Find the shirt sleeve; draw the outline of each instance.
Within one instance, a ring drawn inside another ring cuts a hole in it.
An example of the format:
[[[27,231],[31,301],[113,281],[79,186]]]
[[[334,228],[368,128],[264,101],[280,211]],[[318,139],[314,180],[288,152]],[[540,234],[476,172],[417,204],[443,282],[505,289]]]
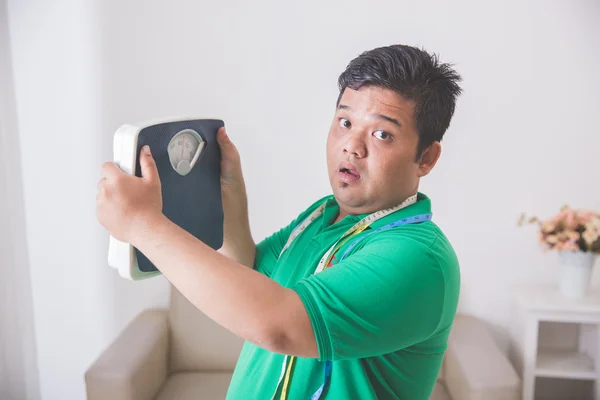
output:
[[[280,254],[294,228],[301,223],[306,218],[323,202],[326,197],[324,197],[313,204],[288,225],[280,229],[264,239],[257,244],[254,267],[255,270],[271,278],[271,276],[276,265]]]
[[[316,275],[305,278],[293,288],[302,300],[312,324],[318,347],[320,361],[370,357],[393,352],[424,340],[433,334],[440,323],[444,305],[445,283],[443,271],[431,248],[412,239],[399,237],[394,233],[384,233],[381,237],[369,242],[342,261]]]
[[[295,225],[295,221],[289,225],[274,233],[257,244],[254,268],[257,271],[271,278],[272,274],[280,253],[288,239]]]

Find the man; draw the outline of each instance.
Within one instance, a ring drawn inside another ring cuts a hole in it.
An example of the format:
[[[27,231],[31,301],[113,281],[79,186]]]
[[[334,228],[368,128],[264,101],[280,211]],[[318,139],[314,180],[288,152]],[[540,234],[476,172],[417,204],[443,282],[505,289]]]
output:
[[[112,163],[104,163],[97,202],[97,219],[114,236],[139,248],[189,301],[220,325],[246,340],[229,388],[227,399],[385,399],[428,400],[440,369],[458,302],[460,281],[459,264],[449,241],[431,219],[431,203],[426,195],[418,191],[420,179],[431,171],[440,156],[442,138],[454,113],[456,97],[460,94],[459,74],[424,51],[408,46],[396,45],[367,51],[352,61],[339,78],[340,92],[327,142],[327,166],[333,194],[316,201],[288,225],[256,245],[250,234],[245,186],[237,150],[223,129],[217,134],[222,153],[222,194],[225,219],[223,248],[216,252],[168,220],[162,213],[160,181],[151,153],[141,155],[142,178],[127,175]]]

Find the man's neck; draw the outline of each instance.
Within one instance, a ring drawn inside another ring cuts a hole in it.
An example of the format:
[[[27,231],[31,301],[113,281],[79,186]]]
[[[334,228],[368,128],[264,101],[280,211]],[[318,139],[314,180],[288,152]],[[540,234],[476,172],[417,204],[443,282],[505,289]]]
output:
[[[340,211],[339,211],[338,215],[332,224],[334,224],[340,221],[346,217],[347,216],[352,214],[348,212],[347,212],[340,207]],[[389,207],[384,207],[383,209],[389,208],[391,207],[395,207],[395,205],[393,205]],[[405,200],[407,199],[411,196],[407,196]]]
[[[337,217],[334,221],[333,224],[334,224],[342,220],[347,214],[340,210],[340,211]]]

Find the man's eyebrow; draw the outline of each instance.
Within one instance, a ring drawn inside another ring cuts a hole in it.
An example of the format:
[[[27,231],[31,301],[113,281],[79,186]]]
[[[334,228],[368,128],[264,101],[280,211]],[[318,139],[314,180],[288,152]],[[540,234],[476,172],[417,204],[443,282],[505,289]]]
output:
[[[386,121],[390,122],[399,127],[402,127],[401,123],[396,119],[382,114],[375,114],[376,117],[380,119],[386,120]]]
[[[384,120],[390,122],[399,127],[402,127],[402,125],[397,119],[381,114],[373,114],[376,118]],[[340,110],[347,110],[351,112],[352,112],[352,108],[346,105],[340,103],[337,108]]]

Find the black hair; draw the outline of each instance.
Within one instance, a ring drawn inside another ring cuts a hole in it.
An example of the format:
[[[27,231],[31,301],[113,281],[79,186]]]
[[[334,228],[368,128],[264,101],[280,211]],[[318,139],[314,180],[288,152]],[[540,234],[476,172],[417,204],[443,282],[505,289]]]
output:
[[[449,63],[439,63],[438,56],[417,48],[405,45],[392,45],[378,48],[364,52],[350,62],[343,73],[338,77],[339,95],[337,101],[338,106],[346,87],[357,90],[364,86],[374,86],[389,89],[399,94],[404,98],[415,102],[414,119],[419,138],[416,156],[416,162],[425,150],[435,141],[441,141],[455,111],[456,98],[463,92],[458,84],[462,79]]]

